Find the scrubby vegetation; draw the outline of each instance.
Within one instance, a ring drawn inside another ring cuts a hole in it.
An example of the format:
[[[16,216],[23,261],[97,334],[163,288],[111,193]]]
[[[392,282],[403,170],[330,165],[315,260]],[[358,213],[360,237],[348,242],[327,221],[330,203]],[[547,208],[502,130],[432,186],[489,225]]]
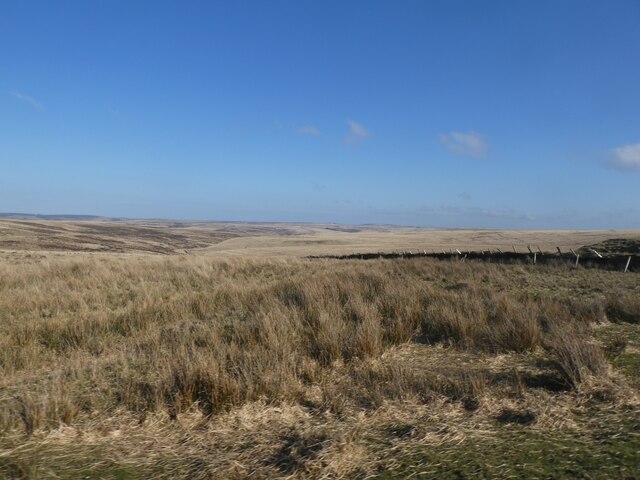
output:
[[[203,257],[25,255],[17,261],[1,260],[0,278],[0,475],[12,478],[93,478],[244,478],[251,473],[258,477],[329,477],[404,476],[410,473],[452,477],[561,476],[638,476],[639,425],[637,360],[640,341],[640,280],[638,275],[565,267],[443,262],[428,259],[355,261],[319,260],[215,260]],[[534,444],[540,455],[515,453],[513,442]],[[460,461],[468,451],[483,456],[483,464]],[[569,454],[551,461],[554,441]],[[594,461],[580,460],[586,448],[598,455]],[[619,442],[601,442],[602,435],[620,438]]]

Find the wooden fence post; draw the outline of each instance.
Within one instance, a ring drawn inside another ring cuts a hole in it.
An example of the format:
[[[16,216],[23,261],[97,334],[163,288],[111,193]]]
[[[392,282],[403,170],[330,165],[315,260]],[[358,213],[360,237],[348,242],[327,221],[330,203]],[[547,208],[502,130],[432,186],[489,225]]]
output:
[[[624,271],[625,274],[628,270],[631,260],[632,257],[630,256],[629,255]]]

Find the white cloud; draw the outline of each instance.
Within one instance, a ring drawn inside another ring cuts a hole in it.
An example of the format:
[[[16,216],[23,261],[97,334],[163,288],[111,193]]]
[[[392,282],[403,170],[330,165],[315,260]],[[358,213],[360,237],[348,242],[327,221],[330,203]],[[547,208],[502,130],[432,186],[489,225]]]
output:
[[[309,125],[306,125],[298,127],[297,126],[296,130],[299,134],[317,136],[321,134],[321,131],[317,128],[313,126]]]
[[[44,111],[44,105],[33,97],[26,95],[16,91],[9,92],[13,97],[30,105],[34,108],[40,111]]]
[[[476,132],[470,131],[466,133],[453,131],[447,134],[440,134],[440,141],[453,153],[457,155],[474,158],[482,158],[485,156],[488,149],[488,144],[485,138]]]
[[[350,143],[355,143],[361,140],[363,140],[371,136],[371,132],[361,124],[350,119],[346,119],[350,129],[350,130],[345,138],[345,142]]]
[[[613,149],[610,153],[610,160],[607,164],[614,168],[630,170],[640,169],[640,143],[636,144],[623,146]]]

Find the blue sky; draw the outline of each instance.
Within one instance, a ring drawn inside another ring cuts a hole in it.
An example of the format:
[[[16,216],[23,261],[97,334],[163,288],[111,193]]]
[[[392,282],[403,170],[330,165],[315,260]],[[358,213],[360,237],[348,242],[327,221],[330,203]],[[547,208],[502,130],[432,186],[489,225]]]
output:
[[[240,1],[219,2],[15,1],[0,1],[0,211],[216,220],[382,223],[444,227],[551,228],[640,228],[640,1],[628,1]]]

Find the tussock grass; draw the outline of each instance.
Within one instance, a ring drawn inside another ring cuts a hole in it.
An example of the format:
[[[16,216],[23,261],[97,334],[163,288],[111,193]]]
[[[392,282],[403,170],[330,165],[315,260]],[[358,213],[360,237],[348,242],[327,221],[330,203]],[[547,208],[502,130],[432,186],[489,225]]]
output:
[[[606,313],[609,319],[614,322],[640,323],[640,295],[627,293],[620,295],[610,296],[606,305]]]
[[[518,424],[533,428],[551,424],[548,413],[556,403],[578,402],[591,389],[613,384],[615,393],[600,401],[632,405],[637,396],[612,370],[607,356],[592,333],[593,325],[607,320],[636,324],[638,276],[563,268],[438,262],[429,259],[368,261],[218,260],[195,256],[160,257],[87,255],[26,257],[22,264],[0,263],[0,445],[9,454],[0,455],[0,472],[29,471],[22,463],[2,463],[8,456],[62,445],[58,433],[72,429],[86,448],[102,445],[115,456],[104,463],[169,477],[199,478],[201,472],[241,478],[253,469],[271,477],[369,474],[377,468],[368,417],[384,425],[390,404],[402,411],[430,411],[453,431],[460,419],[470,417],[486,426]],[[275,420],[272,426],[250,427],[234,441],[235,428],[218,427],[254,407],[271,412],[295,410],[295,421]],[[184,450],[184,461],[169,460],[164,450],[154,453],[160,465],[173,465],[169,471],[154,471],[134,442],[169,430],[173,424],[182,434],[156,438],[162,448]],[[431,420],[422,414],[397,440],[412,443]],[[204,435],[211,435],[227,449],[215,459]],[[619,355],[627,344],[620,338],[604,347]],[[126,430],[131,440],[112,436]],[[240,441],[259,434],[259,442]],[[233,470],[240,457],[245,467]],[[456,433],[443,437],[465,439]]]
[[[555,326],[545,340],[545,345],[551,356],[552,360],[564,378],[572,387],[576,388],[590,376],[601,377],[606,377],[608,372],[608,363],[601,347],[574,326],[570,325]]]

